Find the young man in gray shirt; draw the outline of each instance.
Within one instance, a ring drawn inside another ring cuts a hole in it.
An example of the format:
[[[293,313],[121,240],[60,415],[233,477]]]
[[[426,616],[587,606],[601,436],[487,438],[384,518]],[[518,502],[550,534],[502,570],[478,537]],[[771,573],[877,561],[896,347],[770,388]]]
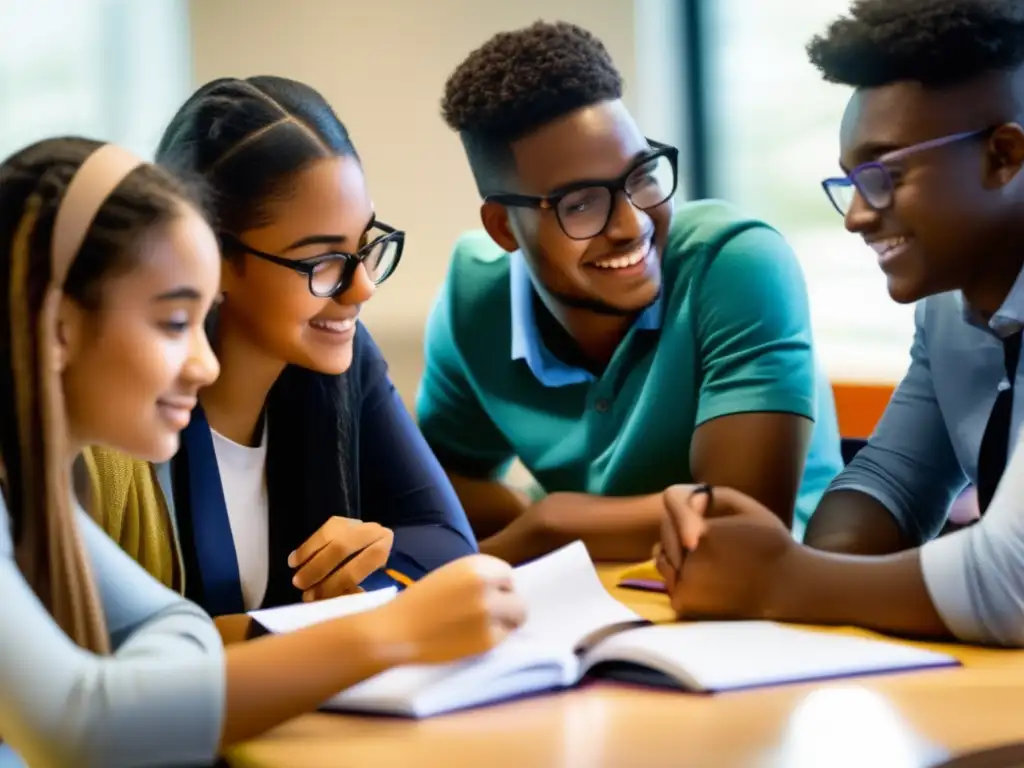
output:
[[[684,489],[669,491],[671,514],[664,530],[660,563],[680,614],[747,615],[817,623],[851,623],[889,631],[1024,646],[1024,453],[1006,467],[1024,412],[1013,403],[1024,320],[1024,81],[1024,14],[1016,0],[863,0],[808,46],[811,60],[831,82],[855,87],[840,128],[840,174],[822,185],[850,230],[872,245],[896,302],[918,302],[911,365],[869,442],[832,484],[809,522],[804,547],[795,546],[759,504],[725,488],[692,496]],[[936,539],[955,496],[970,482],[977,487],[982,522],[957,534]],[[682,556],[679,537],[695,550]]]

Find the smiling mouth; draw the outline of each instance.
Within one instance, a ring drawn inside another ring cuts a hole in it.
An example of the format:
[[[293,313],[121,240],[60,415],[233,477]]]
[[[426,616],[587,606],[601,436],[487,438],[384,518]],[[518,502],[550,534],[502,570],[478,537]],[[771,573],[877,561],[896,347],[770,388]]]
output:
[[[589,266],[599,269],[606,270],[615,270],[626,269],[636,266],[645,260],[649,255],[653,246],[653,239],[648,239],[638,248],[630,252],[613,257],[592,262]]]
[[[183,398],[181,399],[162,399],[157,401],[157,406],[160,412],[167,421],[174,427],[178,429],[183,429],[189,424],[192,412],[197,402],[194,397],[189,399]]]
[[[309,321],[310,327],[323,332],[338,334],[345,334],[354,330],[356,323],[356,318],[348,318],[341,320],[336,320],[314,319]]]
[[[910,238],[902,236],[876,241],[869,244],[876,253],[880,264],[883,264],[899,255],[905,251],[911,242]]]

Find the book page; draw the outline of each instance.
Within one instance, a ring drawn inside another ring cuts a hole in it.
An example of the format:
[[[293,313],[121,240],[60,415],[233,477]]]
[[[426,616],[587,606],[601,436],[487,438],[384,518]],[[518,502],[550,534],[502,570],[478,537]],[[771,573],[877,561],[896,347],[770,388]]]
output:
[[[801,629],[763,621],[736,621],[732,622],[701,622],[653,626],[619,634],[597,645],[583,660],[587,668],[601,662],[631,662],[659,671],[679,681],[683,687],[706,691],[718,691],[802,681],[836,678],[873,673],[957,665],[954,657],[896,642]]]
[[[297,630],[330,620],[374,609],[390,601],[398,591],[394,586],[384,589],[369,592],[352,594],[330,599],[306,603],[300,603],[274,608],[249,611],[248,615],[271,633],[283,633]]]
[[[612,625],[645,621],[639,615],[612,597],[602,584],[584,544],[577,541],[539,559],[515,569],[515,585],[527,604],[527,621],[516,634],[526,638],[556,645],[565,648],[574,648],[589,635]]]
[[[527,622],[500,645],[480,656],[438,666],[410,665],[389,670],[340,694],[327,703],[327,708],[410,715],[420,717],[506,697],[571,685],[578,679],[579,665],[573,649],[583,638],[610,625],[644,621],[638,615],[614,599],[602,585],[584,544],[577,542],[514,570],[514,581],[527,606]]]

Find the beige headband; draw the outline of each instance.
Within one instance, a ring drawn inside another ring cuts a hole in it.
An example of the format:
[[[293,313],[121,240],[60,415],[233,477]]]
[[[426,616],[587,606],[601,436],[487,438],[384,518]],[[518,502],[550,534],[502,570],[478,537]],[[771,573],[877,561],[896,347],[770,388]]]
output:
[[[62,287],[69,269],[82,245],[95,217],[107,199],[122,181],[135,169],[145,162],[141,159],[114,144],[105,144],[90,154],[75,173],[61,202],[55,218],[52,240],[52,266],[51,285]]]

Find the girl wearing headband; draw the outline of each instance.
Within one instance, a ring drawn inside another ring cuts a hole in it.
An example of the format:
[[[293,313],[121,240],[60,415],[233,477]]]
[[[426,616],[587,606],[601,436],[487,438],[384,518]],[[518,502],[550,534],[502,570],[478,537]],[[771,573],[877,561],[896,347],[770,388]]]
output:
[[[219,259],[216,238],[181,185],[165,173],[115,147],[80,139],[55,139],[29,147],[0,165],[0,372],[0,729],[0,764],[14,751],[30,765],[103,767],[209,763],[221,748],[316,707],[330,695],[398,663],[443,661],[489,649],[522,620],[522,606],[511,591],[509,566],[489,557],[468,557],[439,570],[382,608],[287,635],[264,638],[224,651],[215,626],[200,609],[146,575],[79,507],[72,484],[74,458],[85,444],[101,444],[158,463],[178,450],[179,432],[189,421],[198,391],[216,379],[218,368],[201,325],[218,291]]]
[[[108,532],[153,573],[217,616],[397,583],[401,587],[446,562],[476,551],[476,542],[454,492],[388,378],[385,361],[358,317],[360,307],[400,266],[405,238],[373,204],[357,153],[343,124],[318,92],[302,84],[277,77],[216,80],[200,88],[174,116],[157,151],[158,162],[173,171],[203,176],[213,191],[214,220],[223,251],[222,298],[207,328],[222,368],[220,380],[203,391],[178,455],[169,466],[157,467],[158,486],[148,486],[146,467],[128,468],[109,452],[93,451],[91,458]]]

